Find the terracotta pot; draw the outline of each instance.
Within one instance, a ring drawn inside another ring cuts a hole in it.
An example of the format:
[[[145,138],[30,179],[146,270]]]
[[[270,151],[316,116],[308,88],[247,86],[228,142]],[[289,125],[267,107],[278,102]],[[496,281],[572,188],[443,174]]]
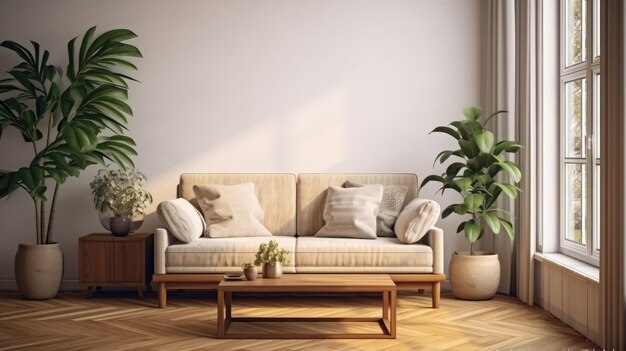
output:
[[[474,256],[467,251],[462,252],[455,252],[452,256],[449,268],[451,288],[453,293],[457,298],[467,300],[486,300],[491,298],[496,294],[500,280],[500,265],[497,254],[488,252],[474,251]]]
[[[247,280],[251,281],[256,279],[258,274],[258,271],[256,266],[249,266],[245,268],[243,272]]]
[[[26,244],[20,244],[16,254],[14,267],[17,286],[22,298],[32,300],[42,300],[54,298],[59,290],[63,275],[63,255],[58,243],[44,245]]]
[[[266,278],[280,278],[282,275],[282,264],[279,262],[271,263],[267,263],[267,262],[263,264],[263,277]]]

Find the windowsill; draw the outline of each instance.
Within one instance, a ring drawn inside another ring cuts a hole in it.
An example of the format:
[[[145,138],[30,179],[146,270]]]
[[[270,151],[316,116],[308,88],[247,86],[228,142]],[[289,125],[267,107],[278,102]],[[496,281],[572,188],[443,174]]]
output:
[[[544,253],[538,252],[534,254],[534,259],[541,261],[547,261],[570,271],[582,277],[590,280],[599,283],[599,268],[561,253]]]

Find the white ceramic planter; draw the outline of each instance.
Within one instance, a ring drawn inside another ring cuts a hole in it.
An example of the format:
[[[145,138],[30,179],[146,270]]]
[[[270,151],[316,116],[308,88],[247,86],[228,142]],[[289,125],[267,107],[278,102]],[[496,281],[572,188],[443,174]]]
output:
[[[500,265],[498,255],[494,253],[476,251],[471,256],[469,251],[462,251],[453,253],[449,267],[450,281],[453,294],[459,299],[470,300],[486,300],[491,298],[496,294],[500,280]]]

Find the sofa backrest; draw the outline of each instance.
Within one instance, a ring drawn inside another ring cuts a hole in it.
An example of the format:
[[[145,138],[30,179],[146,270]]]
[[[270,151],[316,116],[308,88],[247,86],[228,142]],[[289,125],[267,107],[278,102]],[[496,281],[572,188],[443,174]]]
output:
[[[295,236],[296,230],[296,178],[294,174],[229,173],[185,173],[180,175],[180,182],[178,186],[178,196],[186,199],[199,209],[193,190],[193,185],[208,184],[231,185],[251,182],[255,184],[256,195],[264,211],[263,225],[274,235],[287,236]]]
[[[416,174],[404,173],[374,174],[364,173],[348,174],[333,173],[331,174],[299,174],[297,180],[297,198],[296,202],[297,210],[297,232],[298,236],[310,236],[316,234],[324,225],[323,214],[326,198],[327,190],[330,185],[341,186],[348,180],[358,183],[366,184],[400,185],[407,186],[408,190],[404,205],[413,199],[417,197],[418,190],[417,185],[417,178]]]

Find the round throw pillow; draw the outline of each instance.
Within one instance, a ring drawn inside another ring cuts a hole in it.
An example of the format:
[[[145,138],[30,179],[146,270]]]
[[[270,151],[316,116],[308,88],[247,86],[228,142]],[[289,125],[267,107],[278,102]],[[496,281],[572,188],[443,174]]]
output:
[[[416,198],[407,204],[400,213],[396,221],[394,228],[397,238],[404,243],[409,244],[419,241],[438,220],[440,211],[440,207],[438,203],[432,200]]]
[[[206,225],[205,221],[201,213],[188,201],[182,198],[164,201],[159,204],[157,208],[157,213],[162,223],[174,237],[180,241],[187,243],[199,238],[205,231]]]

